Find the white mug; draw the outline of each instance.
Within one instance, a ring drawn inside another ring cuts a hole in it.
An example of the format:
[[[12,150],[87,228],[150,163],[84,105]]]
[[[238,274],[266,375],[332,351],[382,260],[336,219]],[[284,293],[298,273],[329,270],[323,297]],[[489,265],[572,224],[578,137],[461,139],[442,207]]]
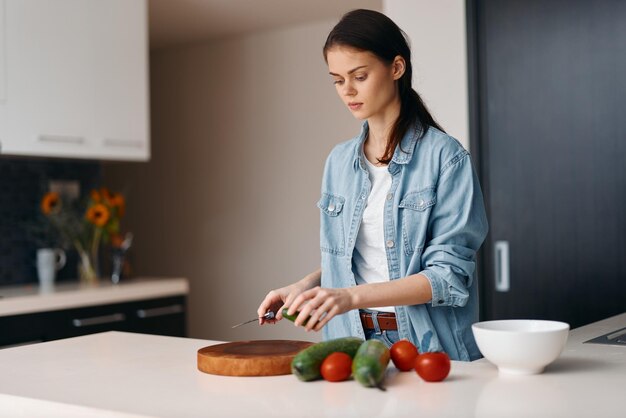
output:
[[[42,287],[48,287],[52,286],[55,280],[56,272],[64,266],[66,262],[66,254],[62,249],[56,248],[57,249],[49,248],[37,249],[37,267],[39,282]]]

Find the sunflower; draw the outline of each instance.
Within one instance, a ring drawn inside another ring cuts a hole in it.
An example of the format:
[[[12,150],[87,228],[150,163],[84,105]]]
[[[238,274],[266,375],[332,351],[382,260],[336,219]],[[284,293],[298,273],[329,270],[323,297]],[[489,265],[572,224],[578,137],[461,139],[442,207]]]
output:
[[[125,200],[123,196],[119,193],[113,193],[110,198],[110,202],[113,207],[117,208],[117,213],[119,217],[123,217],[123,216],[125,212]]]
[[[55,192],[48,192],[43,196],[41,203],[41,208],[42,212],[46,215],[50,215],[52,213],[58,213],[61,208],[61,202],[59,194]]]
[[[98,203],[88,208],[86,215],[87,219],[92,223],[99,227],[103,227],[109,220],[110,216],[110,212],[108,208],[104,205],[100,203]]]
[[[91,190],[90,195],[91,199],[96,203],[100,203],[102,199],[102,197],[99,191],[94,189],[95,190]]]
[[[110,206],[113,206],[112,201],[112,193],[107,188],[103,187],[102,187],[99,192],[102,197],[103,201]]]

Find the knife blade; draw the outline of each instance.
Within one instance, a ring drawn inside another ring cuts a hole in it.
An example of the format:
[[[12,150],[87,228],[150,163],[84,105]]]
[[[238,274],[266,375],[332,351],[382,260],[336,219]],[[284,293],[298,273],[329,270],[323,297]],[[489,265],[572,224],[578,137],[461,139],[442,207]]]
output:
[[[230,328],[233,329],[243,325],[257,321],[258,321],[258,317],[235,325]],[[274,312],[270,311],[269,311],[265,314],[261,317],[267,320],[270,319],[273,319],[275,316]]]

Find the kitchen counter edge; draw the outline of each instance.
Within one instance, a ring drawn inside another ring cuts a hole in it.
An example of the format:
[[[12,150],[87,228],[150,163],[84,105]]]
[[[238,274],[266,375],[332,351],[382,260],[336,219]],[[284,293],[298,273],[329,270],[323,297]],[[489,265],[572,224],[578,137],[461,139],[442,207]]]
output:
[[[109,281],[101,281],[92,285],[77,283],[65,283],[59,284],[50,289],[45,289],[37,285],[30,285],[0,288],[0,317],[75,308],[158,298],[181,295],[187,295],[189,291],[189,284],[187,278],[169,278],[144,277],[140,278],[129,279],[118,284],[114,284]]]

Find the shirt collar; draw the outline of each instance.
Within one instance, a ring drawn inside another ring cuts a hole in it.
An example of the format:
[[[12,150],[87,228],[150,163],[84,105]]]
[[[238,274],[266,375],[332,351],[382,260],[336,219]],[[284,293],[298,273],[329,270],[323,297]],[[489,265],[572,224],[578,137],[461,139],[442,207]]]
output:
[[[392,157],[392,162],[399,164],[406,164],[410,162],[412,158],[417,140],[419,139],[422,132],[419,122],[417,122],[409,129],[408,129],[400,143],[400,146],[396,148]],[[363,154],[361,151],[369,129],[367,121],[364,121],[362,125],[360,133],[357,138],[354,151],[354,168],[360,167],[365,170],[365,165],[363,159]]]

